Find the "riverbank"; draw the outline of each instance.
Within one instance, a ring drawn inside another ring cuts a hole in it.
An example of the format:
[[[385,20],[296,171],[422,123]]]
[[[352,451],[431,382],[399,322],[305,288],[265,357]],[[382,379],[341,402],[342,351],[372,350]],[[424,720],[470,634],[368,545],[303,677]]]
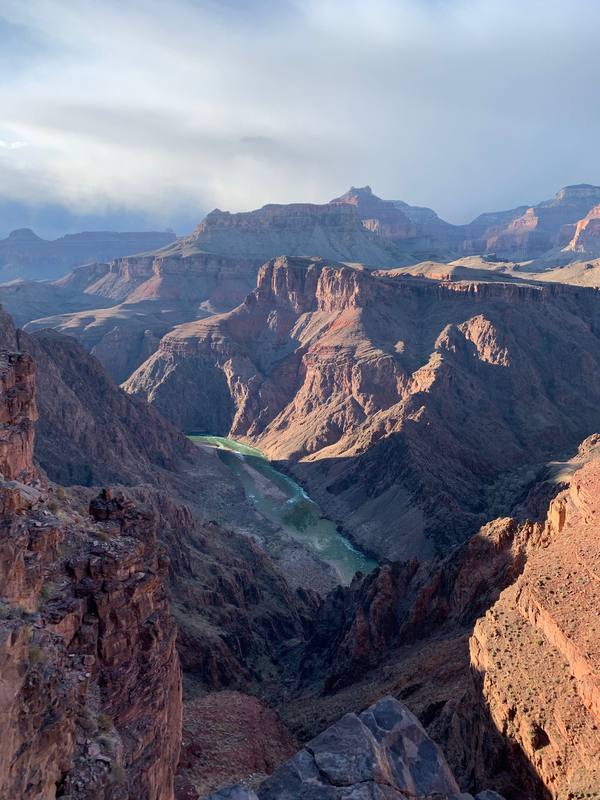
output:
[[[292,477],[278,470],[256,449],[224,437],[197,435],[190,435],[190,439],[200,446],[214,448],[221,461],[231,470],[242,485],[248,499],[260,514],[280,528],[283,540],[294,541],[298,547],[279,555],[286,572],[291,569],[295,573],[307,567],[301,551],[306,551],[332,571],[335,583],[349,584],[357,572],[369,573],[376,565],[376,561],[363,554],[345,537],[339,532],[334,522],[324,517],[318,506]]]

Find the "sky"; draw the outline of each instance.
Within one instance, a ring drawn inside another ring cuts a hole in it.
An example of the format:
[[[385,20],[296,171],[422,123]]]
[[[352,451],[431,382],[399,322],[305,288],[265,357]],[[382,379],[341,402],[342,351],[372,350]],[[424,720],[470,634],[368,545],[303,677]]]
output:
[[[600,2],[594,0],[164,0],[1,0],[0,13],[0,236],[15,227],[32,226],[43,236],[84,229],[173,229],[185,234],[211,209],[246,210],[271,202],[324,202],[352,186],[370,184],[377,195],[432,207],[451,222],[466,222],[481,212],[540,202],[568,183],[600,183],[598,136],[600,117]]]

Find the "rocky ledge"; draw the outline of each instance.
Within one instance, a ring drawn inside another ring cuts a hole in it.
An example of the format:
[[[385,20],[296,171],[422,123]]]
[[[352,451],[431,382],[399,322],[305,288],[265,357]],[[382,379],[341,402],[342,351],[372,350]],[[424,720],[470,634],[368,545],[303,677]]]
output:
[[[240,786],[227,787],[209,796],[208,800],[472,800],[472,795],[461,792],[440,749],[427,735],[416,717],[403,705],[391,697],[385,697],[360,714],[348,714],[311,741],[296,755],[281,766],[254,791]],[[503,800],[496,792],[485,791],[476,795],[476,800]]]

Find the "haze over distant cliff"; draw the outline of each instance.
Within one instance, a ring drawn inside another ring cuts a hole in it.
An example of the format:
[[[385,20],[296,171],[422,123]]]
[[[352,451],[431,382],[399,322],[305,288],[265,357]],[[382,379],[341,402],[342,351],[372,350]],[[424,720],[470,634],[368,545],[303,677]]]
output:
[[[109,260],[117,257],[159,248],[173,241],[175,237],[174,233],[146,232],[134,233],[90,232],[67,235],[52,241],[42,239],[29,229],[14,230],[6,239],[0,241],[0,280],[6,281],[15,278],[42,279],[53,279],[61,276],[69,269],[88,262]]]

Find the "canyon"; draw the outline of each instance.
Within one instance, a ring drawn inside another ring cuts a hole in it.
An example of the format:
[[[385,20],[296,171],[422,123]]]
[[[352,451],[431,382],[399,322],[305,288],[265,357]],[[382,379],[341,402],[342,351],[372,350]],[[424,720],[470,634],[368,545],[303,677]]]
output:
[[[600,174],[597,153],[600,3],[582,0],[545,3],[401,0],[94,2],[4,0],[0,5],[1,116],[0,133],[0,800],[600,800]]]
[[[431,737],[442,746],[435,774],[446,775],[446,796],[459,797],[458,785],[478,798],[567,797],[569,790],[595,791],[597,754],[594,689],[593,630],[581,619],[582,646],[573,641],[571,612],[593,588],[593,524],[600,448],[597,437],[588,438],[571,461],[553,465],[515,509],[515,517],[490,521],[462,545],[431,560],[385,562],[372,573],[321,597],[302,588],[294,589],[253,540],[201,517],[190,488],[190,465],[209,477],[219,462],[192,444],[153,409],[115,386],[95,360],[71,339],[49,331],[28,336],[2,317],[4,424],[2,456],[4,527],[3,624],[10,630],[3,668],[9,729],[21,732],[5,752],[7,791],[20,792],[25,780],[36,796],[117,797],[199,797],[195,785],[220,797],[237,796],[221,788],[229,780],[254,776],[242,797],[291,797],[310,772],[305,756],[295,756],[298,767],[280,766],[304,740],[322,736],[340,765],[372,746],[363,727],[358,737],[343,732],[359,712],[387,693],[406,705],[393,708],[399,720],[416,713],[427,732],[414,721],[429,759]],[[69,452],[47,451],[42,440],[53,427],[65,442],[81,428],[84,457],[98,467],[87,483],[124,482],[126,487],[100,491],[70,482],[64,466],[74,458]],[[122,456],[120,472],[90,445],[103,437],[89,426],[121,418],[123,450],[141,445],[138,428],[158,430],[135,454],[139,472]],[[230,749],[257,714],[273,737],[261,756]],[[226,720],[229,708],[237,708],[224,743],[210,739],[215,757],[208,764],[196,744],[208,720]],[[88,415],[61,421],[60,409],[67,386],[87,384],[91,394],[77,396]],[[32,461],[34,425],[40,425],[38,455],[51,474],[63,472],[67,487],[50,482]],[[181,708],[178,660],[183,668],[186,701],[183,706],[184,750],[175,776]],[[40,740],[33,736],[32,702],[53,722]],[[406,776],[406,764],[382,750],[372,763]],[[548,676],[555,663],[551,687],[537,703],[538,674]],[[136,634],[133,620],[151,620],[153,633],[149,640]],[[142,731],[151,729],[164,750],[149,751]],[[417,790],[410,782],[394,784],[395,798]],[[34,358],[38,361],[38,402],[34,401]],[[31,745],[14,761],[14,753],[25,739]],[[247,692],[263,695],[264,711]],[[514,683],[515,658],[519,656],[520,680]],[[148,669],[157,676],[156,684],[143,677]],[[540,511],[553,496],[547,519]],[[368,780],[389,782],[376,771]],[[228,524],[240,526],[231,508]]]
[[[54,333],[49,343],[16,330],[5,314],[1,320],[2,439],[0,449],[2,512],[1,596],[3,729],[7,734],[0,749],[0,790],[9,796],[100,798],[173,798],[181,737],[181,663],[195,696],[201,687],[250,686],[274,673],[283,643],[302,637],[306,618],[317,601],[311,591],[294,591],[250,536],[225,530],[199,513],[217,516],[220,491],[225,495],[229,518],[242,528],[242,515],[236,518],[236,486],[218,484],[218,461],[195,446],[148,407],[126,396],[76,342]],[[82,474],[72,467],[72,451],[53,449],[44,440],[50,431],[66,444],[78,432],[77,444],[90,472]],[[121,424],[122,451],[101,448],[103,433]],[[81,485],[105,480],[127,485],[100,489]],[[149,431],[154,424],[156,438],[144,445],[138,429]],[[61,476],[67,485],[56,484],[34,460],[34,454],[53,476]],[[190,506],[177,502],[186,491]],[[237,499],[247,517],[252,511]]]
[[[0,796],[82,800],[256,800],[437,797],[452,800],[567,800],[600,792],[596,523],[600,472],[600,306],[593,253],[599,189],[569,186],[546,203],[483,216],[467,226],[451,226],[429,209],[377,198],[367,186],[323,204],[268,205],[256,212],[211,212],[191,235],[152,252],[81,265],[58,281],[0,286],[6,310],[0,311],[0,712]],[[276,493],[279,478],[294,489],[277,495],[283,505],[299,498],[333,535],[357,545],[342,581],[323,552],[286,531],[285,512],[270,517],[256,492]],[[229,436],[227,458],[214,444]]]
[[[294,474],[330,517],[338,521],[363,549],[384,558],[429,558],[464,540],[486,520],[508,511],[545,462],[574,447],[597,427],[596,376],[600,368],[599,308],[596,290],[535,282],[422,280],[403,273],[375,273],[317,259],[278,258],[261,267],[256,290],[234,311],[179,326],[163,338],[157,351],[124,383],[127,392],[146,399],[182,430],[208,430],[249,442]],[[192,398],[185,390],[188,386],[198,387]]]

